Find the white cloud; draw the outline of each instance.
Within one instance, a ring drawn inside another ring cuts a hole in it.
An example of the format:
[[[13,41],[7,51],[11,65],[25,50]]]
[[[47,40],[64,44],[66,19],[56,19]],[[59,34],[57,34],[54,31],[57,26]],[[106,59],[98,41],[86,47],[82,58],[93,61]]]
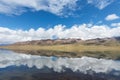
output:
[[[0,0],[0,13],[10,15],[19,15],[25,12],[30,11],[41,11],[41,10],[49,12],[53,14],[55,14],[59,16],[62,16],[73,15],[72,12],[78,9],[78,6],[80,9],[81,4],[80,6],[77,2],[81,0]],[[112,3],[113,2],[115,1],[113,0],[87,0],[88,4],[91,4],[100,9],[102,9],[106,7]]]
[[[22,13],[27,11],[29,9],[30,11],[38,11],[42,10],[58,15],[63,15],[65,11],[64,12],[65,8],[72,10],[75,10],[77,0],[0,0],[0,13],[7,14],[11,14],[18,15]],[[29,8],[27,9],[25,8]]]
[[[115,14],[111,14],[109,15],[104,19],[109,21],[112,20],[119,19],[120,17]]]
[[[100,9],[103,9],[109,5],[113,2],[115,1],[113,0],[87,0],[89,5],[90,4],[91,4]]]
[[[50,28],[46,30],[47,29],[42,28],[36,29],[38,30],[31,29],[26,31],[22,30],[12,30],[7,28],[1,27],[0,28],[0,41],[1,45],[3,43],[12,43],[20,41],[34,40],[47,39],[53,39],[53,36],[55,36],[59,38],[77,38],[86,39],[101,38],[107,37],[120,36],[120,25],[119,27],[111,28],[110,28],[106,25],[96,26],[98,25],[93,25],[90,27],[89,28],[89,24],[83,24],[81,25],[75,25],[70,28],[66,28],[66,26],[61,25],[57,25],[53,27],[55,28]]]
[[[111,26],[120,27],[120,23],[112,23]]]

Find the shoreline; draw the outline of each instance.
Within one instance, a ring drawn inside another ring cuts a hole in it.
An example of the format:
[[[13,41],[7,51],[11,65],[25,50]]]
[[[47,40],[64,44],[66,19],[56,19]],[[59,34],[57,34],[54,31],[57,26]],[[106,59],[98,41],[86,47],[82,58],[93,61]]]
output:
[[[75,58],[79,58],[83,56],[92,57],[100,59],[100,58],[105,59],[107,59],[120,60],[120,50],[119,48],[120,46],[114,46],[110,47],[106,46],[86,46],[82,45],[76,46],[78,45],[69,44],[71,45],[60,45],[44,46],[32,45],[16,46],[0,46],[0,49],[7,49],[18,53],[22,53],[34,55],[46,56],[50,56],[63,57]]]

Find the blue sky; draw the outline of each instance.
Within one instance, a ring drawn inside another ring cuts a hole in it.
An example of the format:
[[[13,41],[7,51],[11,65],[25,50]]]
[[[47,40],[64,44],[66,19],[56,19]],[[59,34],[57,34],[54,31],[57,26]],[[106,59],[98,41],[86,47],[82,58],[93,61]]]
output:
[[[49,30],[53,29],[54,32],[55,26],[59,26],[57,27],[59,28],[61,24],[61,27],[62,31],[70,31],[73,27],[77,27],[78,31],[80,26],[84,27],[85,25],[88,26],[84,28],[92,27],[90,29],[97,26],[99,28],[101,26],[106,29],[111,28],[109,29],[118,28],[119,30],[120,24],[120,0],[19,0],[21,1],[15,0],[0,0],[0,19],[1,35],[3,36],[7,34],[3,34],[4,31],[2,30],[5,30],[10,33],[11,33],[11,36],[17,35],[18,37],[17,33],[13,35],[12,32],[17,31],[18,33],[21,29],[21,32],[25,33],[26,30],[29,33],[27,35],[29,34],[30,30],[34,32],[33,34],[34,36],[37,34],[35,34],[39,28],[43,29],[43,30],[47,36],[42,36],[44,37],[38,36],[36,37],[38,38],[34,38],[29,35],[29,37],[27,36],[24,36],[20,38],[20,39],[24,37],[25,39],[25,40],[42,39],[51,38],[51,36],[47,37],[49,33],[48,34]],[[98,38],[93,36],[91,32],[91,37],[86,38],[89,30],[86,32],[84,32],[84,35],[87,35],[82,37],[74,35],[73,34],[72,38],[81,38],[85,39]],[[119,33],[113,32],[117,34],[106,36],[100,36],[104,31],[100,33],[100,35],[97,34],[96,36],[100,37],[104,37],[119,36],[120,32],[119,31],[117,32]],[[58,33],[57,32],[59,38],[69,38],[69,36],[65,37],[61,37],[60,35],[62,34]],[[13,37],[12,37],[6,41],[5,42],[9,43]],[[76,31],[77,33],[75,34],[81,35]],[[71,36],[70,34],[66,33],[66,35],[70,35]],[[51,34],[54,36],[55,36],[55,34]],[[3,41],[0,43],[4,43]],[[82,29],[79,30],[82,31]],[[40,35],[42,35],[41,32]],[[3,37],[0,38],[3,39]],[[15,42],[19,40],[14,41]],[[25,41],[24,40],[20,40],[23,41]],[[71,33],[73,32],[68,32]]]
[[[36,28],[42,27],[46,28],[53,27],[55,25],[60,24],[67,25],[65,26],[70,27],[74,25],[75,24],[80,24],[87,23],[98,24],[100,22],[104,24],[108,24],[109,25],[113,22],[119,22],[120,19],[118,19],[110,21],[106,21],[105,18],[105,17],[111,14],[117,14],[115,15],[120,16],[120,1],[118,0],[105,0],[106,1],[111,2],[110,4],[106,6],[101,9],[100,10],[100,6],[96,7],[100,2],[104,1],[104,0],[98,0],[96,1],[100,1],[96,4],[94,4],[94,2],[90,4],[88,4],[88,1],[93,1],[91,0],[77,0],[75,9],[77,10],[72,10],[68,9],[68,13],[66,12],[67,10],[60,13],[63,13],[62,15],[59,15],[59,13],[54,13],[47,11],[40,9],[42,10],[35,11],[31,11],[29,7],[28,8],[24,8],[24,6],[20,6],[23,7],[25,11],[26,10],[25,12],[21,13],[18,12],[18,15],[14,14],[14,9],[11,11],[13,11],[12,13],[10,12],[6,13],[2,13],[2,11],[1,10],[0,19],[0,26],[7,27],[13,29],[28,29],[33,28],[38,29]],[[18,0],[14,0],[13,0],[14,2]],[[107,2],[104,4],[105,6],[107,3]],[[7,0],[5,1],[9,1],[11,0]],[[71,15],[68,14],[70,13]],[[34,1],[36,0],[32,0]],[[56,7],[55,9],[57,9]],[[7,2],[6,3],[7,5]],[[102,3],[101,4],[102,6]]]

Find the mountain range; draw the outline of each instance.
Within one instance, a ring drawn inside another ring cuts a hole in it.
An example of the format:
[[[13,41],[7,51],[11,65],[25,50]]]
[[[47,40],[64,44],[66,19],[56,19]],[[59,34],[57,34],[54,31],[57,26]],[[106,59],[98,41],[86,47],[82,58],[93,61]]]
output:
[[[21,42],[17,42],[11,45],[56,45],[60,44],[58,45],[63,44],[75,44],[90,45],[102,45],[109,46],[116,45],[120,45],[120,37],[113,37],[111,38],[99,38],[86,40],[78,39],[70,39],[72,38],[66,39],[58,39],[54,40],[50,39],[42,40],[37,40],[27,41]]]

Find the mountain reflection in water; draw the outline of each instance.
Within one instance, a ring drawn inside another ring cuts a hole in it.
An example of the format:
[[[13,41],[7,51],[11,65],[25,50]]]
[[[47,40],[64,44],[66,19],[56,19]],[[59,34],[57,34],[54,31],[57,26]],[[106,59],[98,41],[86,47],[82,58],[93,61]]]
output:
[[[52,56],[50,57],[33,55],[19,54],[12,51],[6,50],[2,50],[1,48],[0,53],[0,80],[119,80],[120,78],[120,61],[110,60],[102,59],[98,59],[89,57],[85,57],[85,56],[81,58],[69,58],[63,57],[65,58],[60,57],[56,57]]]

